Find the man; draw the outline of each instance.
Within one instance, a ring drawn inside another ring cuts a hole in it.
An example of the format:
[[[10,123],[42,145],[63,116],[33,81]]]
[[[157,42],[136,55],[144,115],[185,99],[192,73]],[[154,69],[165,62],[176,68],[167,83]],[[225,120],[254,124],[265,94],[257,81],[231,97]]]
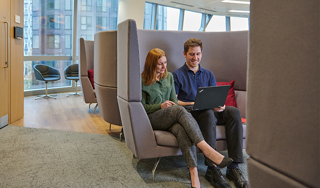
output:
[[[225,125],[228,153],[229,157],[233,159],[233,163],[228,166],[226,175],[228,179],[232,180],[235,184],[237,188],[248,188],[248,182],[244,177],[242,171],[239,169],[238,164],[243,162],[242,146],[243,146],[243,131],[240,113],[238,109],[234,107],[228,106],[227,107],[223,106],[223,107],[205,110],[195,111],[191,111],[191,113],[198,123],[203,135],[205,139],[211,147],[215,148],[216,140],[216,125]],[[194,103],[198,87],[212,86],[216,86],[216,81],[212,72],[201,67],[200,63],[202,56],[202,43],[200,39],[192,38],[185,42],[183,55],[186,59],[186,63],[181,67],[173,72],[173,74],[175,81],[175,88],[178,99],[178,104],[185,107],[186,109],[190,109]],[[213,166],[209,159],[205,158],[205,163],[208,167],[205,177],[215,188],[231,188],[230,184],[224,179],[218,167]]]

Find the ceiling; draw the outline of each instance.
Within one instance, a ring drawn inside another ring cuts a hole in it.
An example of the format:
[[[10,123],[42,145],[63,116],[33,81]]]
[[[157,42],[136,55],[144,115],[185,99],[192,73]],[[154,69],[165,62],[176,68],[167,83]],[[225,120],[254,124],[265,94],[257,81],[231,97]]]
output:
[[[242,17],[249,17],[249,13],[241,13],[229,12],[229,10],[235,10],[248,11],[250,10],[250,6],[251,5],[247,4],[225,3],[221,2],[223,0],[146,0],[146,2],[156,3],[157,4],[169,6],[171,7],[184,9],[198,12],[210,14],[215,15],[229,16]],[[250,0],[237,0],[235,1],[246,2],[250,2]]]

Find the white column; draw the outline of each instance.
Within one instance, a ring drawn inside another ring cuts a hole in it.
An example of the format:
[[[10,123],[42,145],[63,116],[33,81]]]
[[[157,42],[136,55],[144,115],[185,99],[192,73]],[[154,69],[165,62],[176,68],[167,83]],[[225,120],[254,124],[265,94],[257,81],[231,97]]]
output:
[[[144,18],[144,14],[145,0],[119,0],[118,19],[118,23],[120,23],[128,19],[133,19],[135,20],[137,25],[137,29],[143,29]]]

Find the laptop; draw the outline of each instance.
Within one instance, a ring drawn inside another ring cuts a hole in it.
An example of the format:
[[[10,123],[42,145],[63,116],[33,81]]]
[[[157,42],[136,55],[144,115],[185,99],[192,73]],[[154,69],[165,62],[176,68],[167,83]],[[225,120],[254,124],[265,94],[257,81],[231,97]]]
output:
[[[202,110],[216,108],[220,107],[225,105],[225,102],[229,91],[230,85],[225,85],[221,86],[214,86],[202,87],[198,87],[198,89],[195,101],[193,107],[192,111],[198,110]]]

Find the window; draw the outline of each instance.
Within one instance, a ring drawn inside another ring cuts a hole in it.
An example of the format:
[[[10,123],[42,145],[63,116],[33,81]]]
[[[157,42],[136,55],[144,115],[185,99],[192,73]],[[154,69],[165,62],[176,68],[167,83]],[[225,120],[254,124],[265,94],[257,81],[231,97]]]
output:
[[[50,10],[59,10],[60,8],[60,0],[47,0],[47,9]]]
[[[38,16],[34,16],[36,17],[33,17],[33,22],[32,20],[33,27],[32,25],[33,29],[34,30],[39,30],[39,28],[40,18]]]
[[[44,89],[45,85],[35,80],[34,72],[31,66],[40,63],[56,67],[63,73],[64,68],[71,63],[77,63],[77,61],[71,59],[80,59],[76,56],[79,54],[79,41],[80,35],[87,40],[93,40],[96,32],[107,30],[117,30],[118,4],[119,0],[77,0],[77,7],[74,11],[74,0],[24,0],[24,58],[25,76],[24,80],[25,88],[25,95],[38,94],[37,91],[28,91],[36,89]],[[57,91],[70,91],[75,88],[70,88],[71,82],[62,78],[53,84],[48,84],[48,88],[53,87],[67,87],[57,89]],[[77,28],[73,28],[74,19],[77,23]],[[94,10],[101,6],[101,13]],[[75,51],[72,50],[74,44],[77,47]],[[74,14],[78,16],[75,19],[72,15]]]
[[[212,31],[219,32],[226,31],[226,17],[224,16],[212,16],[211,20],[210,21],[207,26],[205,31]]]
[[[144,20],[144,29],[148,29],[150,30],[154,29],[154,24],[155,8],[155,4],[151,3],[147,3],[146,1],[145,5]]]
[[[96,22],[96,30],[98,31],[102,31],[107,30],[107,25],[109,25],[107,22],[107,18],[105,17],[97,17],[96,20],[97,24]]]
[[[48,15],[47,20],[47,27],[50,29],[60,29],[59,16],[57,15]]]
[[[72,16],[65,16],[65,29],[66,29],[70,30],[72,27],[72,21],[70,20],[72,20],[71,17]]]
[[[60,35],[47,35],[47,48],[50,49],[59,49],[60,47]]]
[[[185,13],[183,25],[183,30],[188,31],[199,31],[199,30],[201,26],[202,14],[200,13],[189,11],[186,10]]]
[[[156,30],[167,30],[167,8],[166,6],[158,5],[157,8],[157,15],[156,26]]]
[[[93,40],[93,36],[91,35],[81,35],[80,38],[84,38],[84,40]]]
[[[33,0],[32,5],[32,11],[39,11],[40,5],[39,7],[40,3],[39,5],[39,0]]]
[[[179,23],[180,13],[180,9],[175,8],[167,7],[167,30],[179,30]]]
[[[32,38],[32,47],[35,48],[39,48],[39,35],[34,35]]]
[[[70,49],[71,49],[71,43],[72,39],[71,41],[71,35],[65,35],[65,48]]]
[[[230,27],[231,31],[236,31],[247,30],[249,29],[248,18],[240,17],[230,17]]]
[[[88,12],[89,10],[89,12],[92,11],[91,0],[81,0],[80,3],[81,11],[83,11]]]
[[[65,0],[65,10],[72,10],[72,1],[70,0]]]
[[[81,30],[91,30],[91,17],[82,16],[81,19]]]
[[[107,5],[107,0],[97,0],[97,4],[96,9],[97,12],[107,12],[107,11],[110,7],[110,3],[108,8]]]

